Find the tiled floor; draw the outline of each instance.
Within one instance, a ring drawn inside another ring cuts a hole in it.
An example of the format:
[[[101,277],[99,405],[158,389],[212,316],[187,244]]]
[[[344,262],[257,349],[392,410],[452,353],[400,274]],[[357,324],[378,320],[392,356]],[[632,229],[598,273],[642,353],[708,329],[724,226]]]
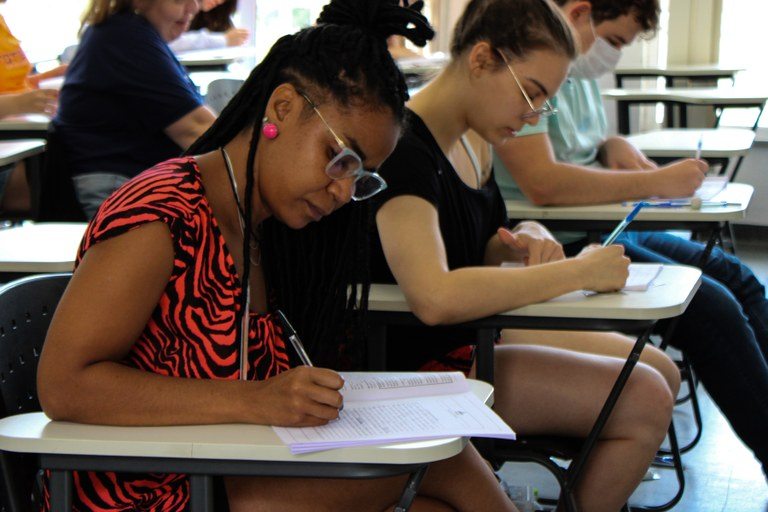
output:
[[[768,485],[759,465],[750,452],[734,434],[730,427],[701,387],[698,392],[705,426],[702,438],[698,445],[683,456],[686,480],[686,489],[682,500],[673,510],[677,512],[768,512]],[[540,496],[555,496],[557,491],[556,483],[546,471],[536,466],[525,464],[505,464],[501,473],[505,480],[512,483],[529,483],[540,489]],[[643,482],[632,498],[631,504],[657,504],[666,500],[676,492],[676,482],[671,469],[655,470],[661,476],[659,480]],[[738,240],[738,250],[740,257],[750,265],[763,283],[768,283],[768,243]],[[689,405],[682,405],[675,413],[675,424],[682,444],[693,435],[693,422]]]

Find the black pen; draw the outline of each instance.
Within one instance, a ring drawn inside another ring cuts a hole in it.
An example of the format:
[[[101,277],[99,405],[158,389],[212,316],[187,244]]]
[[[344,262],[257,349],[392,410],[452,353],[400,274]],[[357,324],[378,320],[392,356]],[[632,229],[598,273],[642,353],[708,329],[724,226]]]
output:
[[[302,363],[307,366],[314,366],[306,352],[302,343],[298,335],[281,310],[276,310],[275,315],[282,326],[288,339],[297,353]]]

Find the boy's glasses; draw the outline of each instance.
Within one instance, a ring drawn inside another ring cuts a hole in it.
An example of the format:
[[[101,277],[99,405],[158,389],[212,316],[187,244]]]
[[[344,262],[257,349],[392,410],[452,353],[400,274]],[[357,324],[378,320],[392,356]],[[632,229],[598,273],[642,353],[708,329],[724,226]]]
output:
[[[301,93],[302,97],[306,100],[334,138],[341,150],[330,160],[325,169],[326,174],[334,180],[339,180],[354,177],[352,193],[352,200],[359,201],[367,199],[384,190],[387,186],[386,182],[378,173],[363,169],[362,159],[353,149],[349,148],[330,126],[316,106],[305,94]]]
[[[520,90],[527,103],[530,105],[531,112],[523,114],[522,118],[527,119],[533,118],[534,116],[549,117],[554,115],[559,111],[551,105],[547,99],[545,99],[543,105],[537,108],[534,105],[532,100],[526,92],[508,60],[504,54],[501,51],[497,50]]]

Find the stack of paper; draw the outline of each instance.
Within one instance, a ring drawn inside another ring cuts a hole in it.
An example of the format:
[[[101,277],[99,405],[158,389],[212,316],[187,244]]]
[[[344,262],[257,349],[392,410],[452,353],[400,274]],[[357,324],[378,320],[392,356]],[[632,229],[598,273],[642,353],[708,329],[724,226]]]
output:
[[[304,453],[335,448],[432,439],[447,437],[487,437],[514,439],[515,435],[509,426],[471,392],[467,381],[461,373],[424,372],[418,373],[393,373],[351,372],[342,374],[345,384],[341,391],[344,397],[344,407],[338,419],[322,426],[297,428],[273,427],[279,436],[290,448],[292,453]]]

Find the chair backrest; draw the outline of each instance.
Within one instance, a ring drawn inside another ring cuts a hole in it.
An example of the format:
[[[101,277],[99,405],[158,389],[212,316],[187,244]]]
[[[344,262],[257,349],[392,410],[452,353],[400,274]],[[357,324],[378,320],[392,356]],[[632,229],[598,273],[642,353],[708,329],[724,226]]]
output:
[[[51,318],[70,279],[71,273],[29,276],[0,287],[0,404],[2,417],[41,410],[36,390],[36,377],[38,361]],[[38,468],[34,457],[2,453],[1,462],[5,508],[12,511],[29,510],[34,481]]]
[[[208,85],[207,93],[205,97],[205,104],[213,110],[216,115],[220,114],[223,109],[239,90],[244,82],[242,79],[237,79],[223,78],[214,80]]]

